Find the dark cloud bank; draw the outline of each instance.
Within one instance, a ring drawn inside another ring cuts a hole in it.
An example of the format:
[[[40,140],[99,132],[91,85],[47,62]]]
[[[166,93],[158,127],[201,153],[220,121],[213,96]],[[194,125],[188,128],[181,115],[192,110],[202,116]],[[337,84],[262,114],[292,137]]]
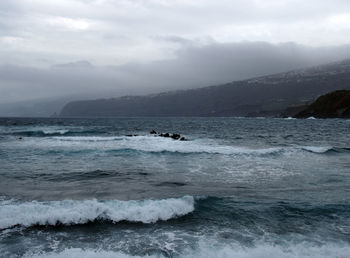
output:
[[[76,61],[65,64],[58,64],[46,69],[33,68],[15,65],[0,65],[0,80],[2,92],[0,99],[0,116],[47,116],[59,111],[64,104],[71,100],[118,97],[124,95],[140,95],[180,89],[194,88],[220,84],[254,77],[276,73],[323,64],[344,59],[350,58],[350,45],[331,47],[308,47],[291,43],[278,44],[276,45],[263,42],[221,43],[213,43],[200,46],[183,40],[183,47],[177,51],[173,59],[146,63],[131,63],[120,66],[95,66],[87,61]],[[173,40],[171,37],[165,40]]]

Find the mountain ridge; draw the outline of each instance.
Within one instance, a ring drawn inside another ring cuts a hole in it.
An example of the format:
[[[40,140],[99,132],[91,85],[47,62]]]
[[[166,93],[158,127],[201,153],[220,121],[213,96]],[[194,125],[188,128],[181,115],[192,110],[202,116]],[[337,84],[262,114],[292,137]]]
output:
[[[244,80],[236,81],[224,84],[193,89],[172,91],[142,96],[125,96],[116,98],[74,101],[65,105],[60,113],[60,117],[87,117],[158,116],[279,116],[286,108],[308,104],[321,95],[333,91],[343,89],[350,89],[350,59],[318,66]]]

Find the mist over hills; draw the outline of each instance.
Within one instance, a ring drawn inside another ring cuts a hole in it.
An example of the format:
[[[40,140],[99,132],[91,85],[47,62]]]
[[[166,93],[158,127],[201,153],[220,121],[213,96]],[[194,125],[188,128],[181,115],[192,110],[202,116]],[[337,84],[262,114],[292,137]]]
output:
[[[68,102],[59,114],[63,117],[89,117],[156,116],[278,116],[288,107],[309,104],[319,96],[328,92],[341,89],[350,89],[350,58],[343,61],[282,73],[233,82],[221,85],[195,89],[174,91],[142,96],[126,96],[118,98],[88,100]]]
[[[247,79],[306,68],[350,58],[350,45],[311,47],[291,42],[274,44],[266,42],[241,42],[231,43],[209,42],[204,44],[179,38],[162,38],[163,41],[181,44],[171,55],[155,61],[143,62],[129,62],[122,64],[113,64],[103,65],[96,63],[92,60],[76,59],[66,62],[56,62],[52,65],[34,66],[25,63],[21,64],[0,64],[0,116],[50,116],[55,112],[59,113],[63,106],[70,101],[127,96],[141,96],[163,92],[193,89],[213,85],[222,85],[228,82],[248,80]]]

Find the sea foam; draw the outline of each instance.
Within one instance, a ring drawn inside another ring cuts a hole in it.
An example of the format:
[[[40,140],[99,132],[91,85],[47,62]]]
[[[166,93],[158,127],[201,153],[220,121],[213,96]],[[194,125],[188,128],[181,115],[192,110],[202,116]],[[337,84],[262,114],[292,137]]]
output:
[[[219,144],[212,140],[207,139],[186,141],[178,141],[168,138],[148,136],[144,136],[126,137],[122,136],[116,137],[108,136],[110,137],[96,136],[78,136],[76,137],[52,137],[55,142],[51,142],[50,146],[56,145],[61,147],[64,146],[68,147],[79,143],[79,146],[88,148],[93,147],[105,150],[114,151],[133,150],[138,151],[159,153],[160,152],[187,153],[185,154],[196,153],[223,154],[224,155],[258,155],[275,154],[284,150],[278,147],[272,147],[257,149],[253,149],[245,147],[223,145]]]
[[[51,225],[62,224],[66,225],[83,224],[97,220],[107,220],[116,223],[122,221],[149,223],[154,223],[161,220],[164,221],[185,215],[194,211],[194,197],[190,196],[185,196],[181,198],[173,198],[157,200],[141,200],[121,201],[117,200],[101,201],[95,199],[91,200],[71,200],[40,202],[36,201],[28,202],[0,202],[0,229],[4,229],[18,225],[26,227],[37,225]]]
[[[188,141],[178,141],[168,138],[149,136],[136,136],[132,137],[122,136],[56,136],[39,140],[27,139],[16,144],[20,147],[26,147],[36,148],[44,150],[49,147],[50,151],[55,150],[64,152],[79,151],[86,151],[84,150],[103,152],[128,152],[133,151],[138,152],[161,153],[167,152],[171,153],[200,154],[204,153],[209,154],[234,155],[259,156],[278,155],[287,153],[304,152],[306,151],[318,154],[322,154],[334,149],[334,147],[326,146],[268,146],[261,148],[253,148],[249,146],[243,146],[225,145],[211,139],[196,139]]]
[[[333,147],[321,146],[302,146],[304,147],[300,147],[304,150],[315,153],[325,153],[333,149]]]
[[[285,246],[281,245],[274,245],[266,243],[262,243],[248,248],[239,245],[219,244],[214,239],[214,244],[205,242],[200,243],[196,248],[189,248],[184,250],[179,256],[180,257],[192,258],[199,257],[215,257],[222,258],[226,257],[245,258],[261,257],[280,258],[310,258],[327,258],[332,257],[343,258],[347,258],[350,251],[350,247],[345,245],[335,244],[331,244],[331,243],[318,246],[305,243],[303,244],[294,244],[290,243]],[[68,248],[60,252],[32,253],[29,252],[22,257],[27,258],[76,258],[80,257],[91,258],[107,257],[105,258],[150,257],[166,257],[160,253],[156,254],[147,254],[139,256],[135,256],[118,251],[98,250],[89,249],[85,250],[80,248]]]

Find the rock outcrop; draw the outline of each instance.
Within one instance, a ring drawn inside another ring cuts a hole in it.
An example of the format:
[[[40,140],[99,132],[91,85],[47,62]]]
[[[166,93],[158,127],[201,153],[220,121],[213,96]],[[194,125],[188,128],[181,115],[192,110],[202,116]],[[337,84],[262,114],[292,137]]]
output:
[[[295,117],[300,118],[314,117],[317,118],[350,118],[350,90],[339,90],[321,96],[304,110],[298,113]]]
[[[175,139],[173,140],[187,141],[187,139],[179,134],[175,133],[171,134],[167,133],[158,133],[154,130],[153,129],[150,133],[150,134],[161,137],[170,138]]]

